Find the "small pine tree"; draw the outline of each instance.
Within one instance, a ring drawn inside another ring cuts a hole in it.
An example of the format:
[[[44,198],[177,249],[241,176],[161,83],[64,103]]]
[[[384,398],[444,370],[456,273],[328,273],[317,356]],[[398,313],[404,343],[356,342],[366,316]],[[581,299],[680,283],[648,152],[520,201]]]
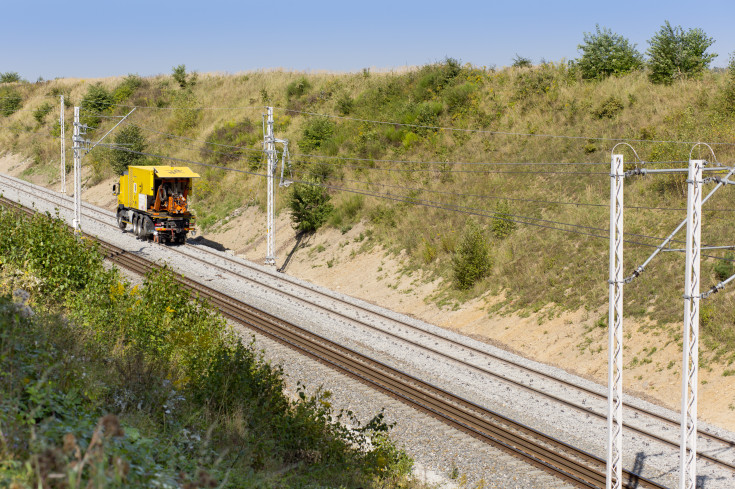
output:
[[[497,206],[495,214],[496,218],[492,220],[491,227],[493,235],[498,239],[502,239],[508,236],[516,227],[516,222],[512,221],[513,217],[510,213],[511,210],[508,201],[500,201]]]
[[[126,126],[115,136],[114,141],[115,145],[119,145],[121,149],[112,149],[111,154],[111,165],[116,174],[121,175],[127,170],[129,166],[139,164],[145,159],[144,155],[138,154],[130,151],[142,152],[146,150],[146,145],[145,138],[138,127],[134,126]]]
[[[290,196],[289,205],[292,212],[291,218],[294,223],[294,228],[301,232],[313,233],[324,224],[333,210],[333,206],[330,202],[331,198],[326,188],[322,186],[315,180],[305,183],[298,183],[294,185]]]
[[[465,229],[461,241],[452,258],[452,264],[455,282],[456,287],[460,289],[468,289],[479,280],[487,275],[492,267],[492,261],[490,255],[490,248],[480,227],[475,221],[470,220]]]

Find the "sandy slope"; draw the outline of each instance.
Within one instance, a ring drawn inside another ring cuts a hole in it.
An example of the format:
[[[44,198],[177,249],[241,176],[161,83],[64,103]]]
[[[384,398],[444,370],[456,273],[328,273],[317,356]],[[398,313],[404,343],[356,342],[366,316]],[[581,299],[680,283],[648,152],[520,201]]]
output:
[[[607,377],[607,328],[593,328],[591,332],[585,333],[607,310],[606,302],[593,310],[561,314],[550,320],[539,321],[539,313],[521,317],[512,315],[490,317],[486,309],[496,300],[488,295],[466,303],[456,310],[441,308],[426,299],[433,293],[438,281],[419,272],[405,273],[404,255],[392,256],[380,247],[364,248],[365,225],[357,225],[344,235],[334,229],[325,229],[296,245],[296,237],[287,215],[277,217],[277,259],[279,267],[293,250],[284,272],[301,278],[459,332],[505,347],[532,359],[557,366],[605,384]],[[646,324],[625,319],[625,387],[627,392],[633,393],[675,410],[680,408],[681,350],[675,343],[645,330]],[[203,237],[222,245],[236,254],[256,262],[262,262],[265,255],[265,215],[254,206],[236,212],[214,232],[206,233]],[[735,430],[735,376],[722,377],[723,366],[713,366],[712,371],[700,370],[699,412],[701,419],[730,430]],[[29,166],[14,155],[0,156],[0,172],[22,177],[57,190],[60,185],[41,175],[23,173]],[[111,194],[112,179],[83,191],[84,200],[114,210],[116,200]],[[72,189],[71,177],[67,177],[67,188]],[[629,367],[633,358],[638,358],[637,365]]]

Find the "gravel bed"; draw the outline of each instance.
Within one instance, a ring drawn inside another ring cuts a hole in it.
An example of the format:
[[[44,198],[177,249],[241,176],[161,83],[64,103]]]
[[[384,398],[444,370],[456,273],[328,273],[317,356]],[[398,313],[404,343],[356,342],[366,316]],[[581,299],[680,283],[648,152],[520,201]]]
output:
[[[500,374],[539,387],[558,397],[573,400],[605,413],[604,403],[499,361],[493,361],[457,346],[448,346],[435,338],[398,326],[391,318],[427,332],[457,341],[507,360],[604,393],[607,388],[558,369],[528,360],[495,347],[350,297],[280,274],[262,266],[250,264],[247,270],[234,262],[246,263],[223,252],[219,260],[190,247],[175,247],[184,254],[200,254],[212,262],[247,276],[259,276],[283,290],[305,287],[353,303],[387,317],[382,318],[348,310],[347,306],[331,304],[329,298],[319,298],[318,303],[344,312],[348,318],[339,317],[290,298],[285,298],[252,282],[243,280],[175,253],[169,248],[139,241],[129,233],[117,232],[93,221],[83,219],[83,231],[101,236],[119,246],[156,261],[166,261],[177,270],[285,320],[290,321],[460,395],[470,400],[604,458],[606,423],[572,408],[564,407],[470,368],[379,332],[368,330],[349,318],[365,321],[383,330],[402,335]],[[395,437],[425,469],[446,476],[455,469],[475,482],[482,479],[491,487],[559,487],[558,481],[511,457],[498,452],[350,379],[268,340],[259,338],[258,343],[272,361],[280,363],[292,383],[299,379],[314,388],[321,384],[334,393],[334,405],[351,409],[367,419],[385,406],[387,418],[396,422]],[[642,475],[672,487],[678,484],[678,450],[626,431],[624,444],[626,467],[643,467]],[[735,476],[699,460],[698,473],[705,489],[735,487]],[[0,188],[6,197],[54,213],[47,202],[17,194],[1,182]],[[626,402],[677,420],[679,414],[641,400],[626,396]],[[678,429],[653,426],[649,419],[625,419],[629,422],[678,439]],[[735,434],[700,422],[700,427],[735,440]],[[720,450],[717,457],[735,461],[734,449]],[[101,208],[96,214],[113,224],[115,216]],[[60,210],[60,216],[70,222],[71,211]],[[711,446],[700,438],[703,449]]]

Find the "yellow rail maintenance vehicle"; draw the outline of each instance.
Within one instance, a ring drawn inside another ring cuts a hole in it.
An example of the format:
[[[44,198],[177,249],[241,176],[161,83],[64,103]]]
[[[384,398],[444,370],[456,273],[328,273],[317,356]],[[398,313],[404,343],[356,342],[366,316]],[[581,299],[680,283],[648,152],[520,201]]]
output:
[[[193,178],[199,178],[198,174],[186,167],[156,166],[130,166],[120,178],[119,183],[113,185],[113,194],[117,195],[118,202],[117,215],[118,226],[124,230],[129,223],[135,235],[141,239],[147,240],[152,237],[154,242],[167,243],[184,243],[188,232],[194,230],[195,218],[190,212],[188,207],[192,189]]]

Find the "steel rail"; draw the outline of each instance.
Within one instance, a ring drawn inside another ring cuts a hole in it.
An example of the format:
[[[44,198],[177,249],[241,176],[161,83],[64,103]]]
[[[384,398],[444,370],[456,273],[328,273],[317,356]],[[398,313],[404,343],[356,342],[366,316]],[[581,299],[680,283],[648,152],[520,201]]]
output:
[[[576,486],[588,488],[605,487],[605,460],[586,452],[478,405],[327,339],[244,303],[185,276],[174,275],[174,279],[187,288],[192,294],[209,300],[227,317],[338,370],[454,427]],[[99,243],[108,260],[138,273],[162,266],[92,236],[85,235]],[[664,486],[625,470],[628,481],[624,487],[660,488]],[[26,212],[34,212],[29,209],[22,209]]]

